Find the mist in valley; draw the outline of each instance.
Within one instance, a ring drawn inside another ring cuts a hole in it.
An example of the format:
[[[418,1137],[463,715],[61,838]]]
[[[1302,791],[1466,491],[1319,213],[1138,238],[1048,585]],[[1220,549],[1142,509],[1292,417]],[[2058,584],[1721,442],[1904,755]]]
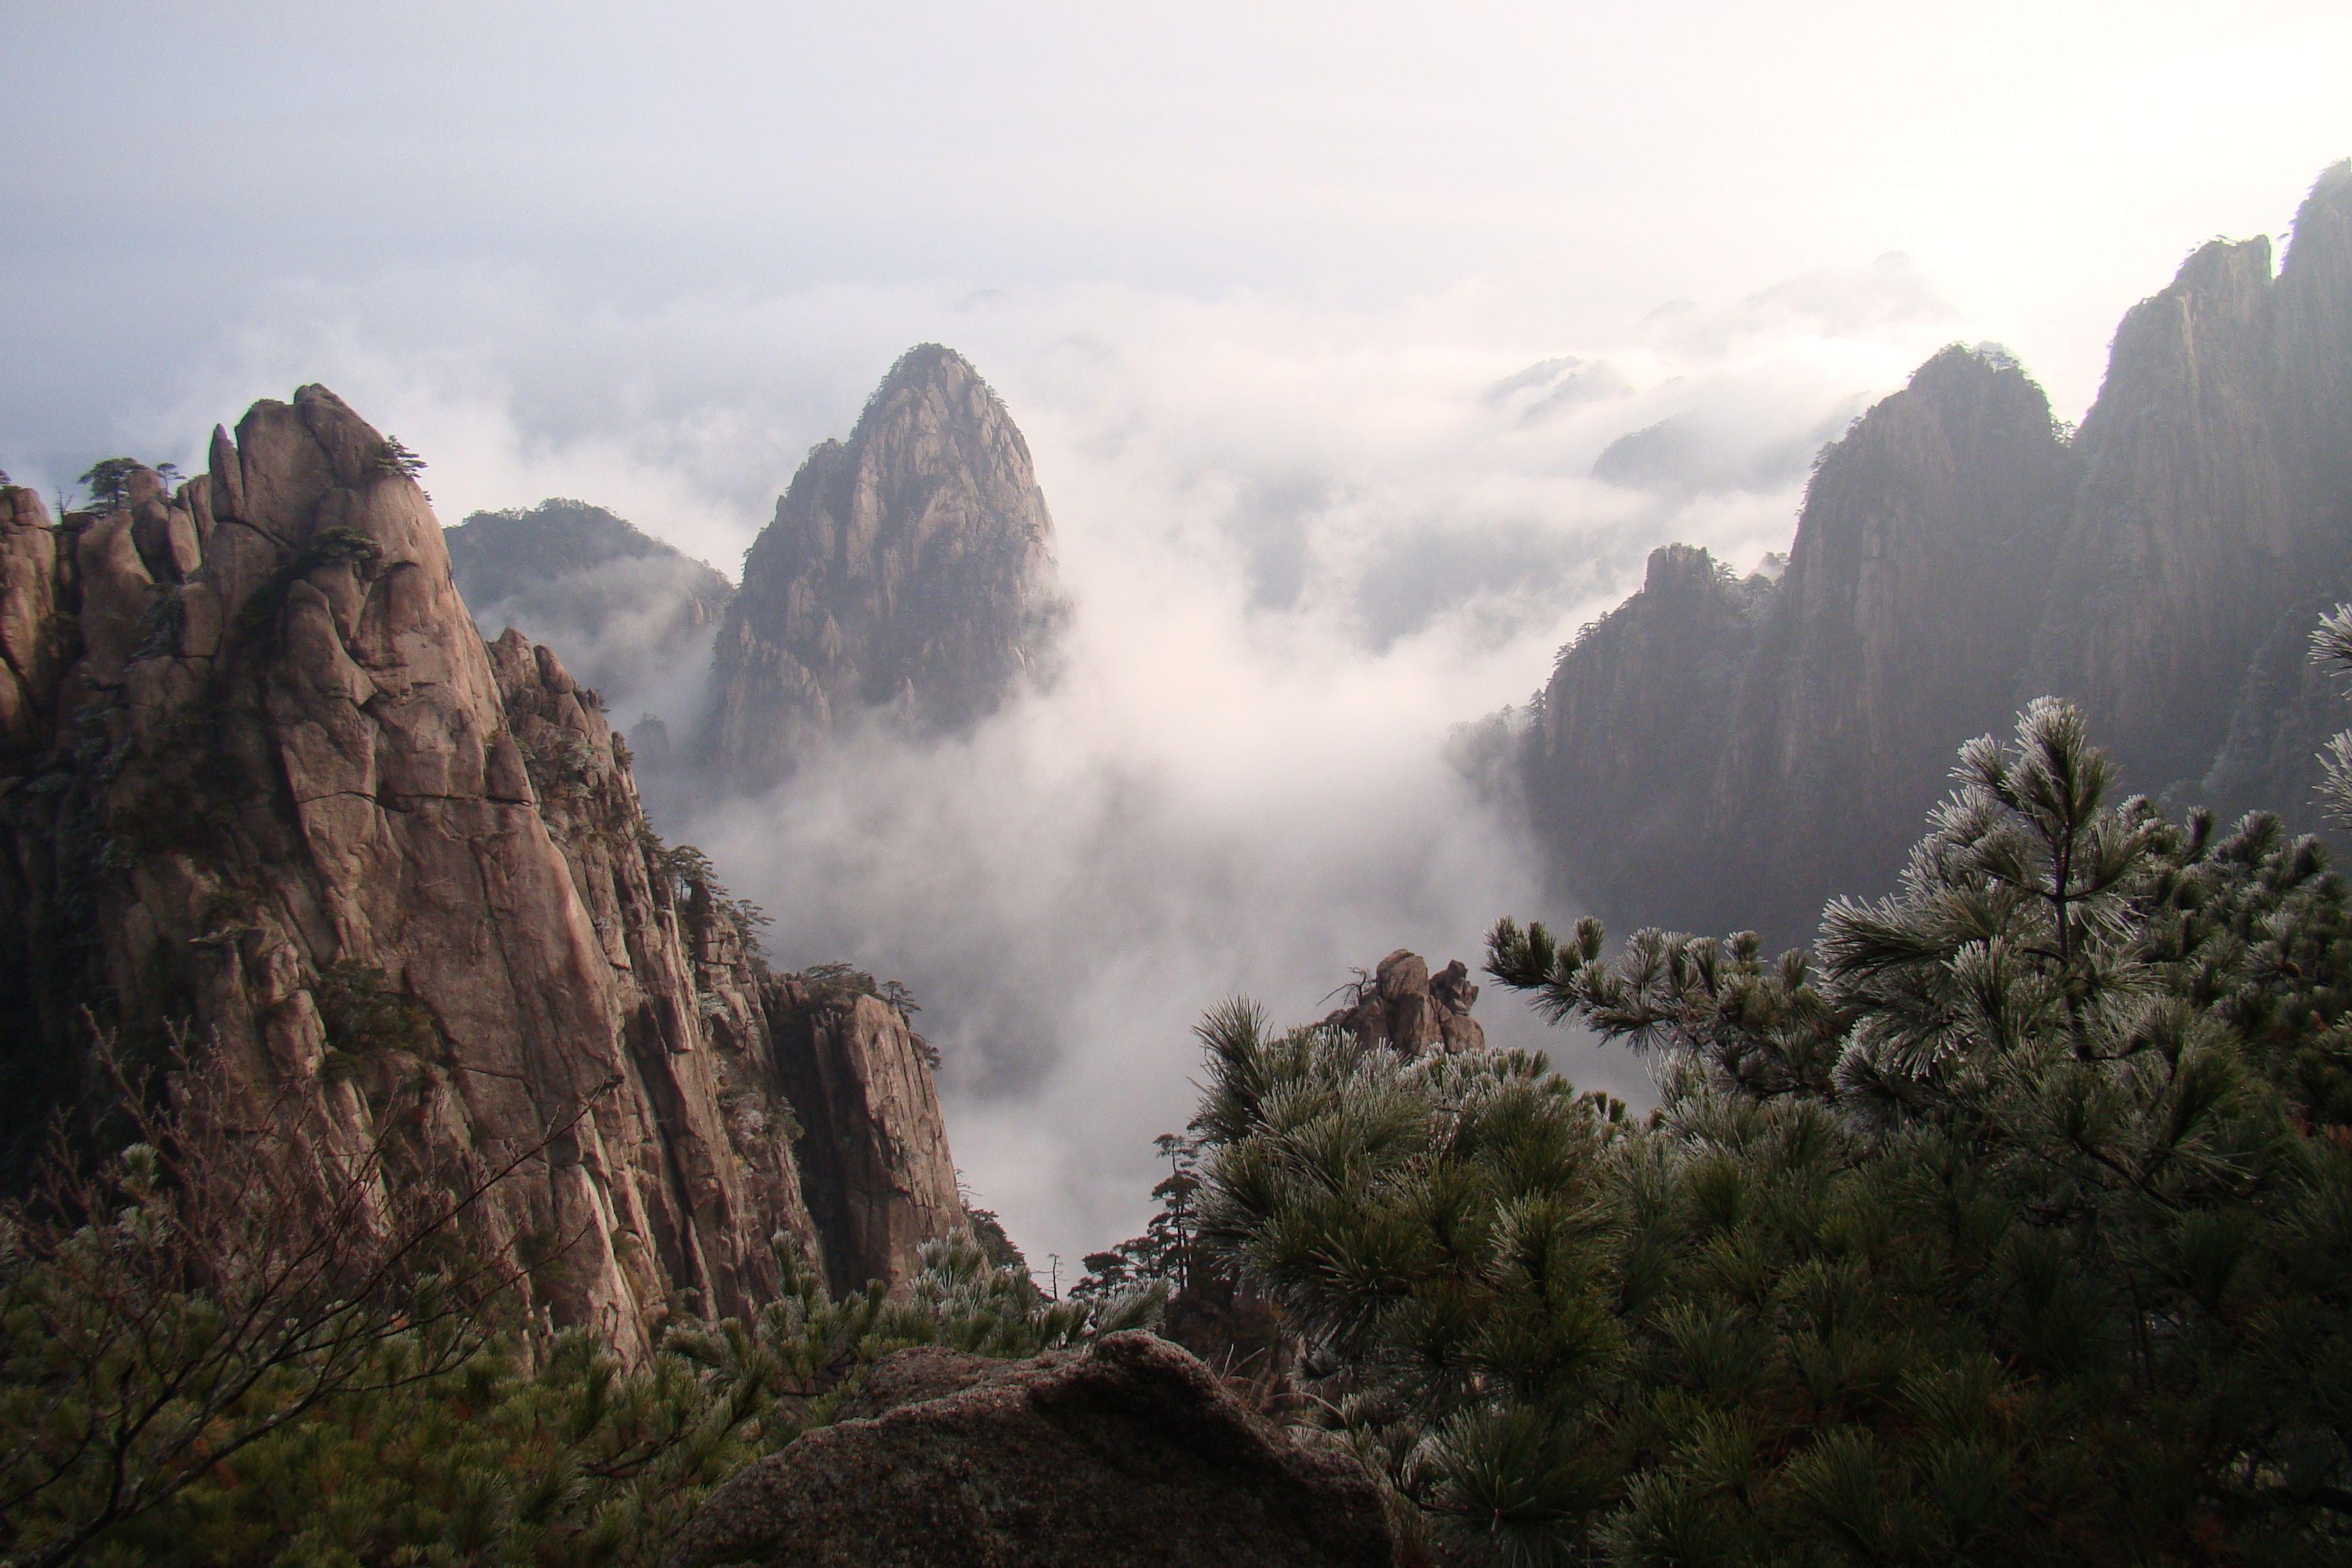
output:
[[[267,245],[245,184],[200,199],[177,154],[142,153],[127,188],[153,222],[132,232],[70,187],[88,146],[9,187],[53,244],[16,250],[21,286],[0,310],[16,374],[0,398],[0,458],[47,494],[101,450],[201,467],[204,434],[256,396],[321,381],[420,454],[440,520],[568,496],[604,508],[730,576],[810,446],[846,432],[883,368],[917,341],[957,348],[1002,395],[1034,451],[1074,613],[1060,675],[963,736],[919,744],[881,730],[849,735],[766,795],[719,800],[649,766],[656,827],[709,851],[733,891],[763,906],[778,966],[844,960],[908,984],[923,1008],[962,1178],[1043,1268],[1132,1233],[1147,1212],[1153,1137],[1191,1114],[1202,1011],[1237,993],[1299,1022],[1394,947],[1474,963],[1496,916],[1575,917],[1510,809],[1464,773],[1457,729],[1531,696],[1575,631],[1639,586],[1649,551],[1679,540],[1748,572],[1787,548],[1813,455],[1943,342],[2004,342],[2078,418],[2122,307],[2161,285],[2195,234],[2281,230],[2338,127],[2290,77],[2329,54],[2242,37],[2218,64],[2191,9],[2112,14],[2114,69],[2089,70],[1982,38],[1966,47],[1857,12],[1779,31],[1698,7],[1684,52],[1646,46],[1623,80],[1580,65],[1564,82],[1509,40],[1530,26],[1579,59],[1599,57],[1616,26],[1482,18],[1438,38],[1391,16],[1333,56],[1315,27],[1271,24],[1228,87],[1253,161],[1163,135],[1150,110],[1183,96],[1172,76],[1129,108],[1098,101],[1147,38],[1058,34],[1034,16],[958,54],[954,27],[927,33],[911,64],[923,110],[847,151],[828,121],[911,97],[879,79],[878,49],[797,98],[744,61],[812,79],[823,51],[740,48],[719,62],[657,37],[637,92],[612,91],[614,125],[551,161],[520,132],[558,75],[632,81],[631,41],[570,28],[544,63],[523,28],[464,68],[482,80],[354,207],[332,156],[417,110],[381,94],[331,144],[247,150],[318,226],[299,255]],[[520,623],[604,690],[614,723],[689,740],[708,701],[709,634],[526,615]],[[1649,1101],[1645,1065],[1549,1028],[1492,987],[1476,1008],[1491,1040],[1543,1048],[1577,1083]],[[1075,81],[1112,130],[1090,157],[1017,84]],[[463,170],[478,146],[535,193],[512,213]],[[1029,173],[1018,182],[939,150],[970,132]],[[1807,84],[1844,81],[1865,47],[1895,60],[1832,107]],[[1173,49],[1183,71],[1215,72],[1224,16]],[[1326,126],[1311,105],[1369,82],[1380,109]],[[445,16],[393,44],[393,80],[431,52]],[[212,94],[190,146],[244,146]],[[101,284],[120,301],[71,335],[53,324]],[[127,94],[125,136],[152,134],[160,91]],[[2121,81],[2180,89],[2159,125]],[[2270,137],[2223,134],[2258,100]],[[220,66],[218,39],[187,38],[184,58]],[[1849,148],[1832,195],[1818,153]],[[152,87],[153,50],[119,68]],[[2230,71],[2260,88],[2189,90]],[[475,604],[489,634],[515,615]]]

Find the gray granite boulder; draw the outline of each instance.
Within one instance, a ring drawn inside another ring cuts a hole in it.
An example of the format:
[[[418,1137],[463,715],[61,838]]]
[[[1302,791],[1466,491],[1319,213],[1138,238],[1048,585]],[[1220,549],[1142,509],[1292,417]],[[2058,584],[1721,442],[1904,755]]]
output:
[[[1235,1402],[1197,1357],[1148,1333],[1117,1333],[1083,1351],[999,1363],[933,1348],[904,1351],[877,1365],[837,1420],[740,1473],[708,1500],[684,1533],[670,1568],[920,1565],[924,1568],[1384,1568],[1394,1560],[1379,1493],[1362,1465],[1330,1438],[1268,1426]]]

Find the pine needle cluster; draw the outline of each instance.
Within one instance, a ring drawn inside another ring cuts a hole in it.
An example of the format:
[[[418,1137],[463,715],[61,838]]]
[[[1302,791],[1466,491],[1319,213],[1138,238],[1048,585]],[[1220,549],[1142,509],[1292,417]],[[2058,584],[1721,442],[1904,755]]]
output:
[[[2352,1539],[2352,930],[2322,848],[2257,814],[2221,836],[2200,816],[2175,825],[2142,799],[2109,804],[2113,772],[2071,707],[2029,708],[2011,745],[1975,742],[1894,896],[1831,905],[1814,952],[1766,958],[1756,941],[1639,931],[1612,958],[1592,921],[1563,939],[1506,921],[1491,935],[1489,972],[1549,1014],[1651,1054],[1664,1103],[1647,1119],[1568,1085],[1535,1055],[1500,1050],[1408,1061],[1319,1026],[1276,1034],[1254,1007],[1231,1004],[1205,1020],[1202,1243],[1272,1293],[1303,1340],[1309,1386],[1390,1483],[1406,1531],[1437,1555],[1509,1563],[2138,1563],[2343,1562]]]
[[[88,1170],[58,1153],[43,1194],[0,1212],[0,1563],[36,1568],[78,1561],[133,1568],[257,1562],[293,1564],[656,1564],[698,1502],[735,1469],[823,1422],[867,1366],[901,1347],[940,1343],[982,1356],[1024,1357],[1158,1321],[1164,1287],[1084,1301],[1045,1302],[1019,1267],[1000,1266],[966,1230],[925,1245],[918,1275],[896,1294],[878,1284],[836,1300],[784,1237],[776,1246],[786,1285],[780,1298],[743,1319],[674,1319],[654,1356],[628,1366],[594,1331],[551,1331],[523,1306],[525,1267],[470,1253],[455,1218],[502,1175],[482,1172],[450,1195],[369,1150],[321,1169],[299,1114],[261,1134],[171,1110],[138,1113],[141,1141]]]

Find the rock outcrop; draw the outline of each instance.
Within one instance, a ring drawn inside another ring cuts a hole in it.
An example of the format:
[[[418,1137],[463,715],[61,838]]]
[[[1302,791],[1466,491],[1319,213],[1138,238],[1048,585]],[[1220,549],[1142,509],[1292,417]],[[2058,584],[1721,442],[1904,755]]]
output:
[[[1024,680],[1045,673],[1065,612],[1055,581],[1052,527],[1024,441],[1002,403],[961,356],[936,344],[911,349],[885,377],[846,442],[827,441],[812,451],[747,556],[741,589],[728,609],[717,644],[712,705],[701,745],[706,763],[730,785],[750,791],[772,785],[838,731],[877,718],[920,734],[960,731],[996,710]]]
[[[1700,552],[1675,545],[1654,554],[1645,588],[1567,647],[1517,735],[1514,784],[1569,895],[1609,919],[1706,931],[1755,928],[1778,943],[1804,940],[1830,895],[1887,887],[1942,792],[1955,749],[2043,692],[2078,701],[2134,788],[2231,814],[2260,805],[2315,827],[2316,750],[2342,720],[2335,697],[2303,660],[2318,615],[2352,591],[2352,163],[2324,174],[2300,212],[2284,267],[2273,280],[2267,240],[2205,245],[2119,328],[2101,395],[2071,442],[2053,425],[2042,393],[1998,352],[1945,349],[1823,452],[1808,489],[1786,574],[1738,581]]]
[[[904,1351],[876,1366],[836,1421],[734,1476],[698,1510],[671,1561],[673,1568],[720,1568],[728,1563],[800,1568],[1382,1568],[1395,1559],[1376,1487],[1359,1461],[1328,1437],[1272,1429],[1244,1411],[1195,1356],[1146,1333],[1118,1333],[1081,1352],[1052,1352],[1030,1362],[993,1362],[932,1348]]]
[[[475,1242],[530,1264],[533,1307],[558,1323],[600,1324],[625,1354],[641,1353],[666,1316],[751,1306],[780,1283],[773,1238],[821,1260],[759,968],[733,913],[649,833],[600,705],[550,651],[511,633],[486,646],[458,597],[439,525],[394,448],[324,388],[304,387],[291,404],[264,401],[212,442],[209,471],[172,492],[142,469],[126,510],[48,523],[32,491],[0,489],[0,1123],[16,1173],[51,1112],[77,1101],[93,1022],[148,1060],[176,1037],[256,1108],[297,1097],[338,1147],[390,1149],[408,1176],[528,1158],[468,1213]],[[912,1055],[866,1074],[921,1080],[866,1131],[952,1173],[937,1125],[890,1121],[929,1076]],[[934,1203],[919,1224],[952,1222]]]
[[[1464,962],[1457,959],[1433,975],[1425,960],[1408,950],[1399,949],[1381,960],[1370,975],[1357,984],[1352,1005],[1333,1012],[1325,1021],[1368,1044],[1386,1047],[1411,1059],[1432,1050],[1449,1053],[1484,1048],[1484,1027],[1469,1015],[1480,991]]]
[[[772,978],[761,989],[783,1090],[801,1120],[808,1209],[819,1236],[831,1289],[842,1294],[874,1278],[897,1285],[919,1272],[920,1246],[961,1222],[963,1212],[934,1082],[904,1014],[879,996],[812,985],[802,977]]]

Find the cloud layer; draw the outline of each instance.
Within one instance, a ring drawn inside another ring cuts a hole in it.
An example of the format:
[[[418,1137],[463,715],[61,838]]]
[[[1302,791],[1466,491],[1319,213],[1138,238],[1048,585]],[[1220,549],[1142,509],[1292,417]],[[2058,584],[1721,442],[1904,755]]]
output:
[[[1897,255],[1673,304],[1622,321],[1507,271],[1363,304],[1324,294],[1058,282],[980,290],[919,283],[654,290],[635,300],[542,267],[449,260],[257,284],[224,327],[122,391],[108,445],[194,465],[212,422],[318,379],[429,459],[425,479],[445,519],[568,494],[610,508],[695,556],[731,569],[810,445],[845,431],[879,374],[911,342],[939,339],[968,353],[1003,395],[1034,450],[1077,609],[1067,677],[962,742],[926,750],[857,740],[772,798],[701,813],[665,804],[661,829],[709,849],[737,889],[773,912],[775,958],[792,966],[842,957],[913,985],[940,1046],[952,1140],[971,1186],[1034,1254],[1072,1259],[1140,1226],[1150,1178],[1149,1139],[1190,1114],[1193,1020],[1227,994],[1255,994],[1286,1022],[1320,1016],[1328,992],[1397,945],[1470,960],[1496,915],[1573,915],[1444,758],[1450,728],[1532,693],[1561,642],[1638,584],[1647,551],[1671,538],[1706,545],[1742,569],[1787,545],[1811,449],[1944,340],[1989,335],[1911,262]],[[1478,1011],[1495,1038],[1545,1046],[1578,1081],[1645,1097],[1642,1065],[1541,1030],[1511,997],[1490,994]],[[6,459],[21,477],[55,483],[84,459],[59,426]],[[630,700],[683,723],[697,706],[692,664]]]
[[[658,802],[661,830],[710,851],[734,887],[775,916],[770,948],[788,966],[845,957],[913,986],[942,1058],[952,1138],[968,1183],[1035,1256],[1073,1259],[1140,1226],[1152,1137],[1190,1115],[1200,1013],[1230,994],[1256,996],[1283,1022],[1320,1016],[1332,990],[1397,946],[1476,962],[1481,933],[1501,913],[1569,917],[1513,835],[1445,762],[1450,730],[1534,690],[1560,642],[1637,583],[1646,551],[1669,537],[1706,542],[1742,566],[1787,543],[1810,444],[1873,389],[1895,384],[1951,324],[1931,294],[1854,328],[1838,289],[1820,310],[1679,311],[1614,343],[1543,341],[1467,289],[1388,311],[1318,311],[1246,295],[1213,301],[1101,288],[950,298],[877,289],[752,302],[692,302],[570,330],[522,291],[450,330],[485,346],[445,355],[408,335],[420,319],[345,296],[243,337],[239,380],[278,385],[303,363],[426,455],[445,514],[569,492],[611,506],[693,552],[728,563],[763,520],[801,448],[846,429],[871,383],[908,340],[939,337],[966,351],[1003,394],[1034,449],[1077,612],[1066,674],[964,740],[926,748],[857,737],[769,798],[706,809]],[[1643,1067],[1543,1028],[1510,996],[1490,993],[1478,1010],[1494,1038],[1548,1048],[1576,1080],[1646,1100]],[[1697,429],[1680,458],[1638,486],[1592,477],[1612,443],[1674,419]],[[662,699],[674,721],[695,703],[682,686]]]

